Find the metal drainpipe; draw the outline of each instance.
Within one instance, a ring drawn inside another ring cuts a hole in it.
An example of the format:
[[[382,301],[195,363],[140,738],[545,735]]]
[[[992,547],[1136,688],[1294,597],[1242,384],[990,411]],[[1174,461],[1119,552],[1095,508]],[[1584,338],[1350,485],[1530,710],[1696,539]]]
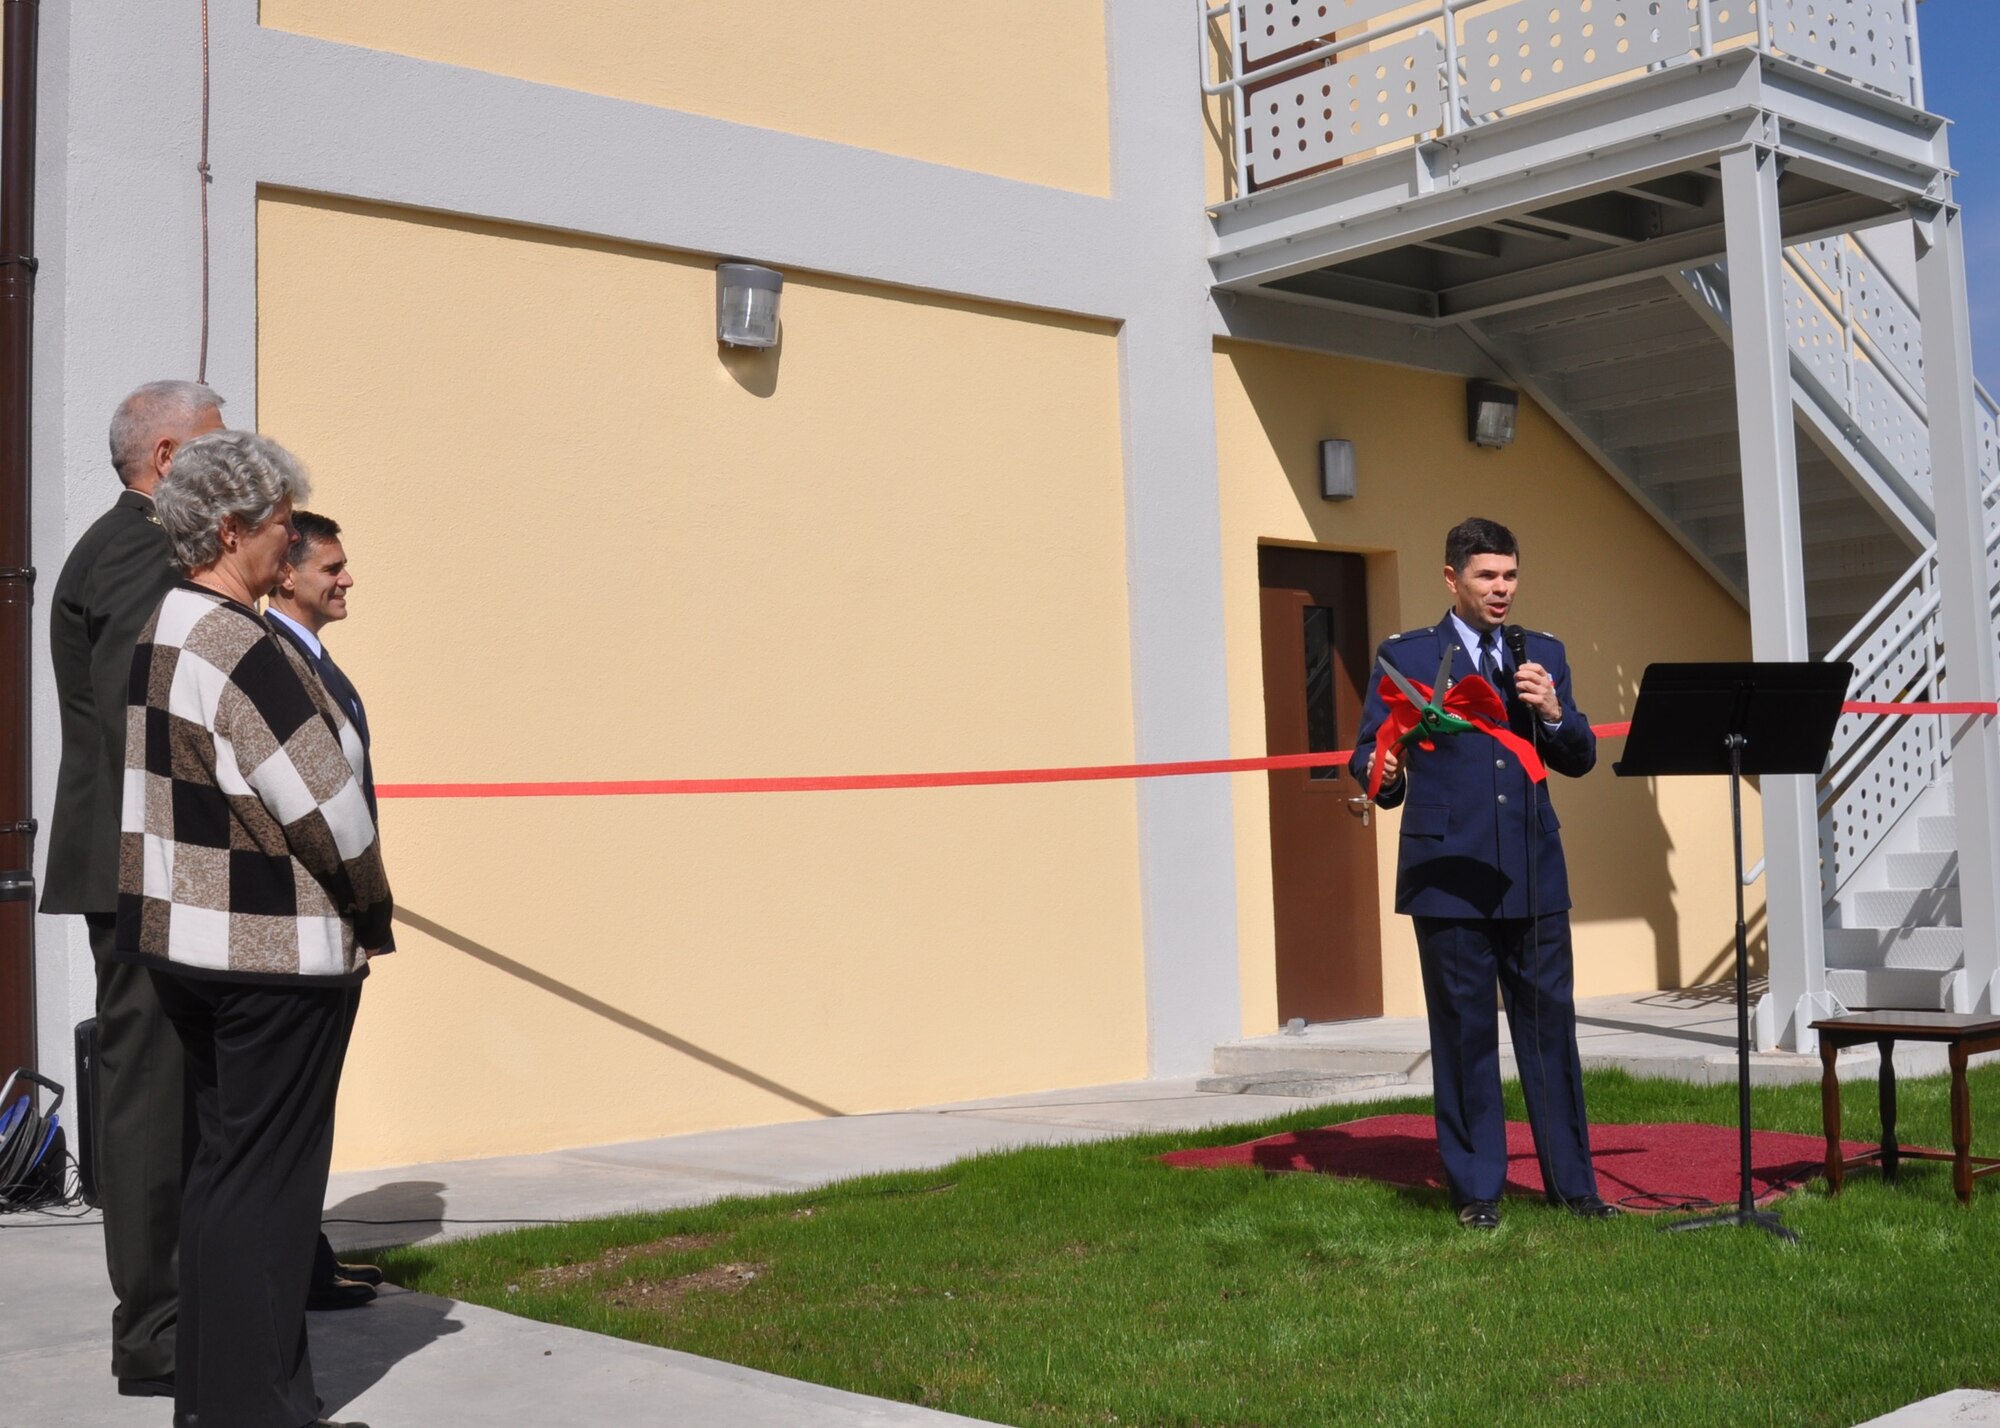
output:
[[[33,251],[38,0],[5,0],[0,65],[4,65],[4,91],[0,91],[0,1073],[37,1064],[35,1033],[34,902],[30,714],[33,590],[30,482],[33,303],[36,262]]]

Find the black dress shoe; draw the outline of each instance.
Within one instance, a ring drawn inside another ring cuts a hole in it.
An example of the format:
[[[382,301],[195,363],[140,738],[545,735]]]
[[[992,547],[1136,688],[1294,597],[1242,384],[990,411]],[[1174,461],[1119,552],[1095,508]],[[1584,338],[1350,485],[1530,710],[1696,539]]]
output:
[[[183,1413],[176,1411],[172,1419],[172,1428],[199,1428],[199,1418],[197,1413]]]
[[[118,1391],[121,1396],[134,1397],[172,1397],[175,1390],[175,1382],[172,1374],[155,1377],[119,1377],[118,1382]]]
[[[311,1424],[305,1425],[305,1428],[369,1428],[368,1424],[351,1420],[339,1422],[323,1419],[315,1419]],[[198,1424],[193,1427],[198,1428]]]
[[[1562,1202],[1569,1214],[1580,1218],[1601,1220],[1617,1217],[1621,1212],[1618,1207],[1607,1202],[1594,1193]]]
[[[310,1289],[306,1309],[314,1311],[324,1311],[354,1308],[371,1302],[376,1296],[376,1291],[372,1286],[337,1277],[328,1284],[316,1284]]]
[[[1497,1230],[1500,1224],[1500,1210],[1497,1202],[1473,1201],[1460,1206],[1457,1213],[1461,1227],[1477,1230]]]
[[[336,1262],[336,1271],[339,1278],[371,1286],[378,1286],[385,1282],[384,1272],[377,1266],[372,1264],[355,1264],[343,1262]]]

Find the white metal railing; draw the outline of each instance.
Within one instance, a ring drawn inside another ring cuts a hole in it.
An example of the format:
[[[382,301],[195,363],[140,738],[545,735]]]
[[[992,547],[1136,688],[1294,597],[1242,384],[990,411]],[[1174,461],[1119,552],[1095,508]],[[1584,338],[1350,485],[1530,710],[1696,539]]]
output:
[[[1922,793],[1945,774],[1950,742],[1936,720],[1845,714],[1838,723],[1828,771],[1819,782],[1822,897],[1830,903]],[[1831,659],[1851,659],[1857,668],[1850,699],[1866,702],[1946,698],[1948,686],[1934,543],[1826,656]],[[2000,492],[2000,410],[1983,386],[1976,387],[1980,462],[1987,530],[1988,615],[2000,640]]]
[[[1919,105],[1923,104],[1914,0],[1231,0],[1203,7],[1202,93],[1229,100],[1234,193],[1245,193],[1389,147],[1455,134],[1527,106],[1714,53],[1743,42]]]
[[[1915,510],[1927,512],[1932,504],[1927,405],[1924,398],[1921,325],[1914,302],[1858,235],[1842,235],[1788,249],[1784,257],[1785,318],[1795,357],[1810,373],[1855,440],[1874,455],[1898,497]]]

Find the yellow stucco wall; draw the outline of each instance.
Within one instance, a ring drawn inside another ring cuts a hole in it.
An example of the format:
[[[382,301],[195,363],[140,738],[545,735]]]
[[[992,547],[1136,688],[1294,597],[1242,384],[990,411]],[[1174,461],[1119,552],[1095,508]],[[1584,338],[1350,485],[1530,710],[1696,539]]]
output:
[[[1565,640],[1580,707],[1597,723],[1628,719],[1641,673],[1653,661],[1749,658],[1748,615],[1548,417],[1523,398],[1517,442],[1502,451],[1481,450],[1464,439],[1464,382],[1456,378],[1248,344],[1226,343],[1215,354],[1232,744],[1235,756],[1261,754],[1265,743],[1256,550],[1261,540],[1367,553],[1373,638],[1439,620],[1450,603],[1441,576],[1444,532],[1467,515],[1508,523],[1522,543],[1519,619]],[[1623,780],[1610,770],[1623,744],[1605,739],[1596,769],[1580,782],[1552,776],[1575,900],[1577,991],[1583,996],[1680,986],[1721,976],[1734,941],[1733,879],[1726,784],[1721,780]],[[1262,778],[1237,778],[1235,790],[1245,1033],[1270,1031],[1276,1018],[1268,796]],[[1386,1013],[1413,1016],[1423,1008],[1410,921],[1392,911],[1399,815],[1377,821]],[[1319,496],[1318,442],[1336,436],[1354,442],[1359,494],[1347,503],[1328,503]],[[1758,857],[1755,804],[1745,807],[1750,859]]]
[[[268,193],[259,206],[259,421],[313,470],[316,507],[342,521],[358,585],[329,642],[368,700],[380,782],[658,778],[1116,762],[1133,757],[1115,334],[1103,325],[789,274],[778,354],[719,356],[708,259]],[[337,1163],[357,1166],[534,1149],[1143,1076],[1145,1041],[1134,792],[1116,783],[1047,788],[588,800],[384,801],[382,820],[402,946],[370,979],[341,1102]]]
[[[748,6],[686,0],[600,0],[559,6],[535,0],[261,0],[261,23],[294,32],[1089,193],[1109,191],[1109,125],[1103,5],[1089,0],[874,0],[863,6],[792,0]]]

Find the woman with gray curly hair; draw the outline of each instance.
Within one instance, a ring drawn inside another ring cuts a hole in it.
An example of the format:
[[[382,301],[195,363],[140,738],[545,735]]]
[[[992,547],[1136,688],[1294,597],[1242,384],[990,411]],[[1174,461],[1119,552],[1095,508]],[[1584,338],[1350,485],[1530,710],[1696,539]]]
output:
[[[156,510],[184,578],[168,592],[135,648],[129,696],[115,956],[146,966],[184,1048],[197,1144],[185,1181],[181,1223],[174,1424],[205,1428],[293,1428],[323,1424],[307,1349],[305,1302],[331,1153],[335,1095],[347,1039],[346,1002],[388,934],[392,906],[375,827],[362,787],[363,742],[342,708],[291,646],[268,627],[253,607],[272,588],[294,533],[290,510],[310,489],[300,465],[276,441],[227,430],[182,445],[155,495]]]

